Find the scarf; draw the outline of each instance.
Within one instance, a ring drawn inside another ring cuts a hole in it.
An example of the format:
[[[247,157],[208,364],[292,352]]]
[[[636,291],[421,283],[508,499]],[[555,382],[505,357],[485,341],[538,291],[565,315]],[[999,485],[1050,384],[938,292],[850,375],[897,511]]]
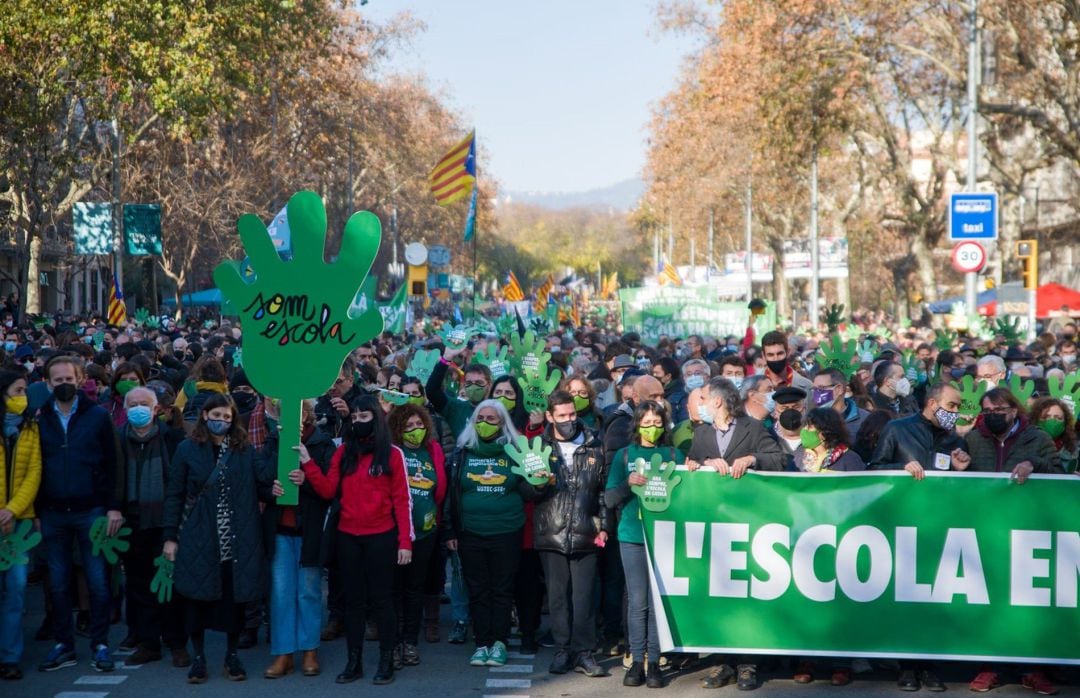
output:
[[[146,530],[163,526],[163,512],[165,493],[165,471],[168,466],[168,457],[159,425],[156,420],[145,435],[138,435],[130,425],[124,426],[124,446],[126,465],[126,500],[129,504],[129,509],[134,508],[139,530]]]

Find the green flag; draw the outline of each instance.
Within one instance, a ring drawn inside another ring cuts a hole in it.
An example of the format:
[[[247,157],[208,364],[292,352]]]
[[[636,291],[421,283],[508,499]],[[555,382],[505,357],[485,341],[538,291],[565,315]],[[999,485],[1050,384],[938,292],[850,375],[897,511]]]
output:
[[[407,304],[406,284],[402,283],[392,299],[386,303],[377,303],[378,308],[384,319],[384,330],[396,334],[405,333]]]

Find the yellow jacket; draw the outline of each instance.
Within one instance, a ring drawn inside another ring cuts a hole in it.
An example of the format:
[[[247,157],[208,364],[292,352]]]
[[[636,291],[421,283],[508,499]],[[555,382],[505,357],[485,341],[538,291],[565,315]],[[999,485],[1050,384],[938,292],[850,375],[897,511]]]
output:
[[[41,482],[42,470],[42,458],[39,432],[37,423],[32,421],[20,430],[15,446],[15,454],[10,471],[12,482],[8,484],[9,470],[7,465],[6,442],[0,438],[0,507],[12,511],[17,519],[29,519],[35,516],[33,505]],[[7,497],[10,486],[10,498]]]

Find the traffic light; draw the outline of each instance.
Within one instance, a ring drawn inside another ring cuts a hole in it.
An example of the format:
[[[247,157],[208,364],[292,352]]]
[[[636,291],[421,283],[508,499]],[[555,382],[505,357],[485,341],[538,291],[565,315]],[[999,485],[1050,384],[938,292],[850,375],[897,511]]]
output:
[[[1022,266],[1022,272],[1024,288],[1028,290],[1036,290],[1038,286],[1038,244],[1037,240],[1021,240],[1016,243],[1016,256],[1021,260]]]

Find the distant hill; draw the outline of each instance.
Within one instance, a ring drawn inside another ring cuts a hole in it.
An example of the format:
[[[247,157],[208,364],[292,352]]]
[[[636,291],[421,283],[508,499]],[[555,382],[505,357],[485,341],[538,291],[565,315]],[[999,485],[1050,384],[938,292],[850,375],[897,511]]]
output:
[[[557,192],[511,191],[505,192],[501,198],[501,202],[509,203],[528,204],[557,210],[575,208],[615,209],[621,211],[627,211],[633,209],[644,192],[644,183],[638,178],[621,181],[608,187],[581,192]]]

